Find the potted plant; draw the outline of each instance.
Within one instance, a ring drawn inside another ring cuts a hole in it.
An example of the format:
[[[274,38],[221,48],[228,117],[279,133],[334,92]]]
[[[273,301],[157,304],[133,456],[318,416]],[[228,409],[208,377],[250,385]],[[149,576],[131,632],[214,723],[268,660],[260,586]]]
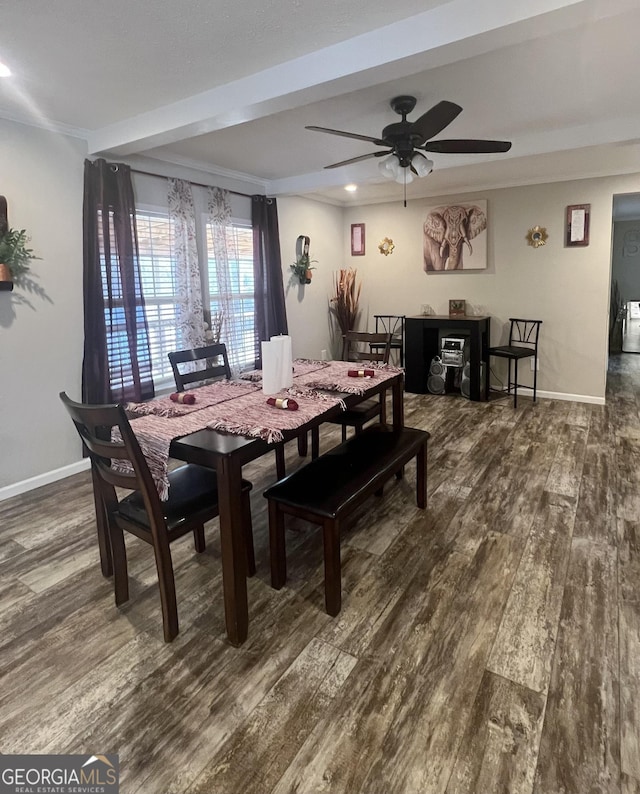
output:
[[[18,230],[11,228],[0,232],[0,290],[12,290],[14,281],[18,282],[28,272],[31,260],[37,259],[32,249],[27,247],[28,238],[26,230]]]
[[[308,253],[302,253],[297,258],[294,264],[290,265],[294,274],[298,279],[300,284],[307,284],[311,283],[312,273],[313,268],[310,263],[317,261],[315,260],[311,260]]]

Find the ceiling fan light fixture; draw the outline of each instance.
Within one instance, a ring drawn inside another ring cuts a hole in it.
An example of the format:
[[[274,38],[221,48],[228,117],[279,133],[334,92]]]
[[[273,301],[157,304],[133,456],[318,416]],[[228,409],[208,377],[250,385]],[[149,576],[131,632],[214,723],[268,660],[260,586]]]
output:
[[[409,184],[413,181],[414,177],[412,173],[408,167],[399,168],[399,172],[394,180],[400,184]]]
[[[412,164],[419,177],[424,177],[430,174],[435,164],[427,157],[420,152],[416,152],[413,157]]]
[[[399,170],[399,166],[397,158],[393,155],[385,158],[378,163],[378,168],[383,176],[389,179],[395,179]]]

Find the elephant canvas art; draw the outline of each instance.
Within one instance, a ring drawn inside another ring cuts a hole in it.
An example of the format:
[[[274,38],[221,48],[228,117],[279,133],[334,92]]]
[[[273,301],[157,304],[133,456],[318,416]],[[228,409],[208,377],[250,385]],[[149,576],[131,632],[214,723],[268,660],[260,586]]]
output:
[[[477,269],[487,269],[487,246],[486,242],[487,214],[487,202],[483,200],[472,203],[462,203],[436,207],[428,211],[423,230],[424,270],[428,272]],[[471,240],[477,238],[472,245]]]

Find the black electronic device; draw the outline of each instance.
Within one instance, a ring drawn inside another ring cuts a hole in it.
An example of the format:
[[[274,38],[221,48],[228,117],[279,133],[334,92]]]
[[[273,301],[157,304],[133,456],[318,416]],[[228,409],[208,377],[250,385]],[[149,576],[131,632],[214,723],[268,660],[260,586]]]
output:
[[[437,356],[432,359],[429,370],[429,375],[427,379],[427,388],[430,393],[435,394],[444,394],[446,390],[446,377],[447,369],[443,364],[440,357]]]

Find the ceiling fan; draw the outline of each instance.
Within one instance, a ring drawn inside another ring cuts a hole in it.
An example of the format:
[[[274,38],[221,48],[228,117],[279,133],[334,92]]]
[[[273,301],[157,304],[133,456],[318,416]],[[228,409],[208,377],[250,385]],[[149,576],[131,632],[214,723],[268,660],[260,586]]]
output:
[[[371,158],[388,157],[378,165],[384,175],[405,185],[413,179],[412,175],[425,176],[430,173],[434,164],[423,152],[463,154],[478,153],[506,153],[511,147],[511,142],[490,140],[461,139],[431,140],[453,121],[463,109],[450,101],[441,101],[428,110],[414,122],[408,121],[406,117],[415,108],[416,98],[412,96],[397,96],[390,101],[390,106],[403,120],[384,127],[379,138],[317,126],[307,126],[306,129],[323,132],[368,142],[384,147],[385,151],[376,151],[331,164],[324,168],[336,168]]]

